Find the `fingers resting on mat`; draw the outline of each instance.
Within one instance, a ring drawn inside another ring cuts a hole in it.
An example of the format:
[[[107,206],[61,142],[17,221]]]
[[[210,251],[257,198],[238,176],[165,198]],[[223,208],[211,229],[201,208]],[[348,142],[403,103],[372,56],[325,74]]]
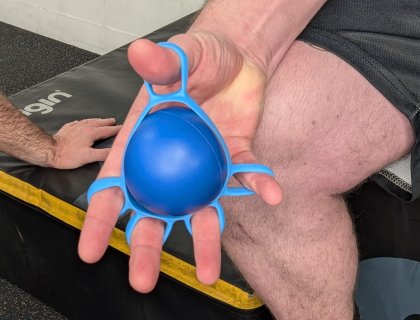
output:
[[[188,92],[215,123],[225,140],[234,163],[254,163],[258,160],[252,151],[252,142],[257,130],[263,110],[263,100],[266,82],[266,73],[248,58],[244,56],[231,44],[209,34],[192,33],[174,36],[170,41],[177,44],[184,50],[189,59],[189,71]],[[115,224],[124,201],[122,192],[116,187],[97,193],[92,197],[84,224],[79,244],[79,254],[84,261],[92,263],[98,261],[105,252],[112,229]],[[140,219],[132,235],[130,265],[130,283],[139,292],[148,292],[154,288],[159,274],[160,259],[164,229],[163,223],[155,219]],[[163,48],[147,40],[142,39],[134,42],[129,48],[128,57],[131,64],[139,75],[154,86],[154,91],[161,94],[172,92],[180,86],[180,63],[177,54],[169,49]],[[218,218],[214,209],[209,207],[201,210],[193,216],[192,223],[194,250],[198,279],[205,284],[212,284],[219,278],[221,263],[221,236]],[[147,94],[143,86],[135,101],[117,137],[98,177],[119,176],[125,144],[138,117],[147,103]],[[282,198],[282,191],[274,177],[265,174],[247,173],[234,176],[241,184],[253,190],[269,205],[278,205]]]
[[[95,141],[108,138],[116,135],[121,128],[121,125],[115,125],[115,119],[111,118],[106,119],[92,118],[68,123],[61,127],[60,130],[53,135],[54,147],[54,152],[51,161],[51,167],[62,169],[73,169],[92,162],[99,161],[104,161],[111,148],[92,148]]]

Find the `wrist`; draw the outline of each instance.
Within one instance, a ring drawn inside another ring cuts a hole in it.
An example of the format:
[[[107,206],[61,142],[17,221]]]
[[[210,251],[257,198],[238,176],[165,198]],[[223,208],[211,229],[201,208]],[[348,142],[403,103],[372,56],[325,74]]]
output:
[[[9,152],[13,155],[22,160],[35,165],[42,167],[55,167],[55,142],[51,136],[43,132],[43,135],[39,134],[33,139],[28,139],[28,142],[35,145],[28,146],[23,150],[16,149],[16,152]]]
[[[257,65],[270,77],[292,43],[326,1],[327,0],[303,0],[299,1],[281,0],[233,0],[210,0],[190,28],[190,32],[205,31],[210,32],[234,44],[243,55]]]
[[[58,149],[59,143],[59,137],[55,135],[51,135],[53,136],[49,136],[49,142],[45,146],[44,152],[45,156],[45,166],[47,167],[56,168],[57,166],[59,155]]]

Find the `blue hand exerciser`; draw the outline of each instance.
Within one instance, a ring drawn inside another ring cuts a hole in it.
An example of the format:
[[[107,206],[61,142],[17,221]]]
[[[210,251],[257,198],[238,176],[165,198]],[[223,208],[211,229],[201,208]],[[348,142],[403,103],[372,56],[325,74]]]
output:
[[[167,240],[174,223],[181,220],[185,223],[187,230],[192,234],[191,219],[194,212],[207,206],[212,206],[217,210],[221,232],[224,228],[224,213],[218,198],[225,196],[245,196],[254,194],[254,192],[244,187],[228,187],[228,181],[234,174],[242,172],[255,172],[273,175],[269,167],[258,164],[233,164],[223,138],[214,124],[202,109],[187,93],[188,67],[187,57],[181,48],[171,43],[164,42],[158,45],[174,50],[179,56],[181,67],[181,88],[170,94],[156,94],[149,83],[144,82],[149,95],[149,101],[132,130],[128,139],[122,161],[121,176],[101,178],[93,182],[88,191],[88,202],[94,194],[108,188],[117,187],[122,190],[125,200],[120,216],[131,210],[132,214],[126,228],[126,237],[128,244],[135,226],[140,219],[147,217],[162,220],[166,225],[163,242]],[[152,108],[163,103],[170,103],[183,105],[162,109],[148,114]]]

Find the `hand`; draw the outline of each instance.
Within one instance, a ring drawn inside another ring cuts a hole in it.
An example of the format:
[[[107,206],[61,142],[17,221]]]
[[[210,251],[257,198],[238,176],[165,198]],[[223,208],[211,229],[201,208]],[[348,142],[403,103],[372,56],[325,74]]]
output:
[[[256,133],[263,110],[262,105],[266,79],[265,72],[250,58],[238,51],[232,43],[228,43],[212,34],[199,32],[189,34],[179,35],[169,40],[183,48],[189,58],[189,66],[190,74],[188,92],[207,113],[214,122],[225,139],[234,163],[252,163],[257,161],[251,150],[253,139]],[[111,232],[116,222],[123,203],[122,192],[115,187],[96,194],[92,197],[82,231],[79,246],[80,257],[85,261],[91,263],[98,261],[105,252]],[[156,219],[142,219],[137,225],[132,235],[129,278],[131,285],[140,292],[147,292],[153,289],[158,278],[164,225]],[[138,40],[130,46],[128,54],[131,65],[149,83],[156,85],[154,89],[158,93],[172,92],[179,83],[179,73],[180,69],[178,56],[169,49],[163,48],[147,40]],[[212,208],[204,208],[192,218],[194,249],[198,280],[206,284],[212,284],[218,279],[220,271],[220,233],[217,216]],[[147,101],[147,95],[143,87],[124,124],[98,177],[119,176],[124,147],[130,132]],[[263,174],[247,173],[238,175],[236,179],[245,186],[255,191],[267,204],[276,205],[281,201],[282,195],[280,187],[273,177]]]
[[[104,119],[96,118],[70,122],[64,125],[57,133],[53,135],[53,149],[51,159],[47,166],[59,169],[70,169],[79,167],[85,164],[97,161],[104,161],[109,152],[110,148],[96,149],[91,147],[96,140],[105,139],[113,136],[117,134],[121,127],[120,125],[116,126],[114,118]]]

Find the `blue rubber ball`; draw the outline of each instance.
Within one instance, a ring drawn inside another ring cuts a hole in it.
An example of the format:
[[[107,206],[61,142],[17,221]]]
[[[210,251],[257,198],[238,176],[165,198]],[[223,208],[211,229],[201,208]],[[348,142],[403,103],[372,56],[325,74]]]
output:
[[[191,109],[180,107],[171,107],[157,111],[146,116],[133,134],[127,146],[124,162],[126,185],[129,193],[139,205],[156,214],[177,216],[191,213],[210,204],[220,193],[226,181],[227,173],[227,159],[222,146],[209,126],[196,114]]]

